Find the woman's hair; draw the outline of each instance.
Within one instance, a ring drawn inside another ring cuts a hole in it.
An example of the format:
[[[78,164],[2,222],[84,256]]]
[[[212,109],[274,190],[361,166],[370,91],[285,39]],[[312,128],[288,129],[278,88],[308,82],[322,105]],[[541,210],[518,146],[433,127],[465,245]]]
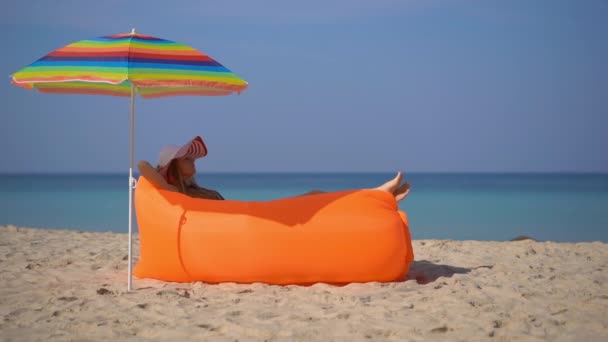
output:
[[[195,184],[193,177],[187,179],[182,176],[179,170],[178,164],[176,159],[171,161],[167,170],[167,175],[169,183],[171,183],[170,180],[172,180],[177,184],[171,184],[177,187],[178,191],[182,193],[187,194],[187,188]]]
[[[192,197],[210,199],[219,199],[223,200],[224,198],[218,192],[200,187],[196,182],[194,176],[188,178],[184,178],[179,171],[179,167],[177,162],[174,158],[170,163],[167,170],[167,181],[172,185],[176,187],[179,192]]]

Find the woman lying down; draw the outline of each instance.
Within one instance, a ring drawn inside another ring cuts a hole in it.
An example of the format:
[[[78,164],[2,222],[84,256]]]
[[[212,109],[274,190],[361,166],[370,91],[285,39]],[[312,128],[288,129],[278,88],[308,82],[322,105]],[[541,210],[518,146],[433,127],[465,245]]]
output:
[[[192,197],[216,200],[224,200],[224,197],[217,191],[199,186],[195,180],[196,169],[194,161],[207,155],[207,149],[200,135],[196,137],[182,146],[174,145],[168,145],[163,148],[159,155],[158,164],[156,168],[146,161],[139,161],[138,166],[140,174],[158,187],[163,189],[182,193]],[[403,175],[399,171],[394,178],[373,189],[378,190],[386,191],[392,194],[398,202],[406,198],[410,190],[410,186],[409,182],[402,183]],[[323,193],[323,191],[318,190],[314,190],[298,196],[302,196]]]

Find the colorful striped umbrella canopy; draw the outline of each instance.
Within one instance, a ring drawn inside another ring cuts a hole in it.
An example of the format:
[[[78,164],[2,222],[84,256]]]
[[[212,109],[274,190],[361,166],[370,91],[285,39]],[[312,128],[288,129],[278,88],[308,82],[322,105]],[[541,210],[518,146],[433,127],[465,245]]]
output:
[[[131,95],[131,85],[135,87],[135,92],[146,98],[150,98],[181,95],[201,95],[205,96],[224,95],[241,92],[247,88],[247,82],[237,76],[228,69],[207,55],[183,44],[133,32],[129,34],[119,34],[80,41],[68,45],[52,52],[12,75],[13,84],[29,89],[35,88],[42,92],[123,96],[127,97]]]
[[[175,42],[136,33],[134,29],[128,34],[119,34],[76,42],[54,51],[12,75],[12,84],[28,89],[37,89],[42,92],[55,93],[105,95],[131,97],[130,165],[129,170],[129,200],[128,291],[132,288],[132,206],[133,190],[136,184],[133,174],[134,146],[134,100],[136,94],[149,98],[183,95],[217,96],[243,92],[247,87],[247,83],[212,58],[188,46]]]

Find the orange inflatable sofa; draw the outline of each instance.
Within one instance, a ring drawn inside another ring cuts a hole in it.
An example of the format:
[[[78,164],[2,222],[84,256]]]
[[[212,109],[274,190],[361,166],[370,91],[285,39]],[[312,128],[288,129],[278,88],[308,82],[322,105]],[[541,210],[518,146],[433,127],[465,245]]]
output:
[[[150,278],[174,282],[194,282],[219,283],[223,282],[309,285],[315,283],[345,284],[355,282],[390,282],[404,279],[414,258],[407,218],[404,212],[400,211],[392,194],[378,190],[356,190],[325,193],[266,201],[222,201],[192,198],[186,195],[157,188],[141,175],[135,190],[135,206],[140,238],[140,256],[133,274],[139,278]]]

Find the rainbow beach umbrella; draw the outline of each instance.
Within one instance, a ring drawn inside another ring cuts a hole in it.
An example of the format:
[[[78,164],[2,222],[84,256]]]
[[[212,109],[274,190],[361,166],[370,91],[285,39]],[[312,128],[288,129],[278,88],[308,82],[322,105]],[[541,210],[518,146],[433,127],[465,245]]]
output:
[[[130,164],[129,171],[129,207],[128,292],[132,287],[132,203],[135,180],[133,176],[134,126],[135,95],[139,94],[142,98],[153,98],[184,95],[205,96],[216,96],[238,94],[245,90],[248,84],[225,67],[207,55],[183,44],[137,33],[133,29],[130,33],[107,36],[75,42],[50,53],[12,75],[12,83],[17,86],[46,93],[80,94],[122,96],[131,98]]]

